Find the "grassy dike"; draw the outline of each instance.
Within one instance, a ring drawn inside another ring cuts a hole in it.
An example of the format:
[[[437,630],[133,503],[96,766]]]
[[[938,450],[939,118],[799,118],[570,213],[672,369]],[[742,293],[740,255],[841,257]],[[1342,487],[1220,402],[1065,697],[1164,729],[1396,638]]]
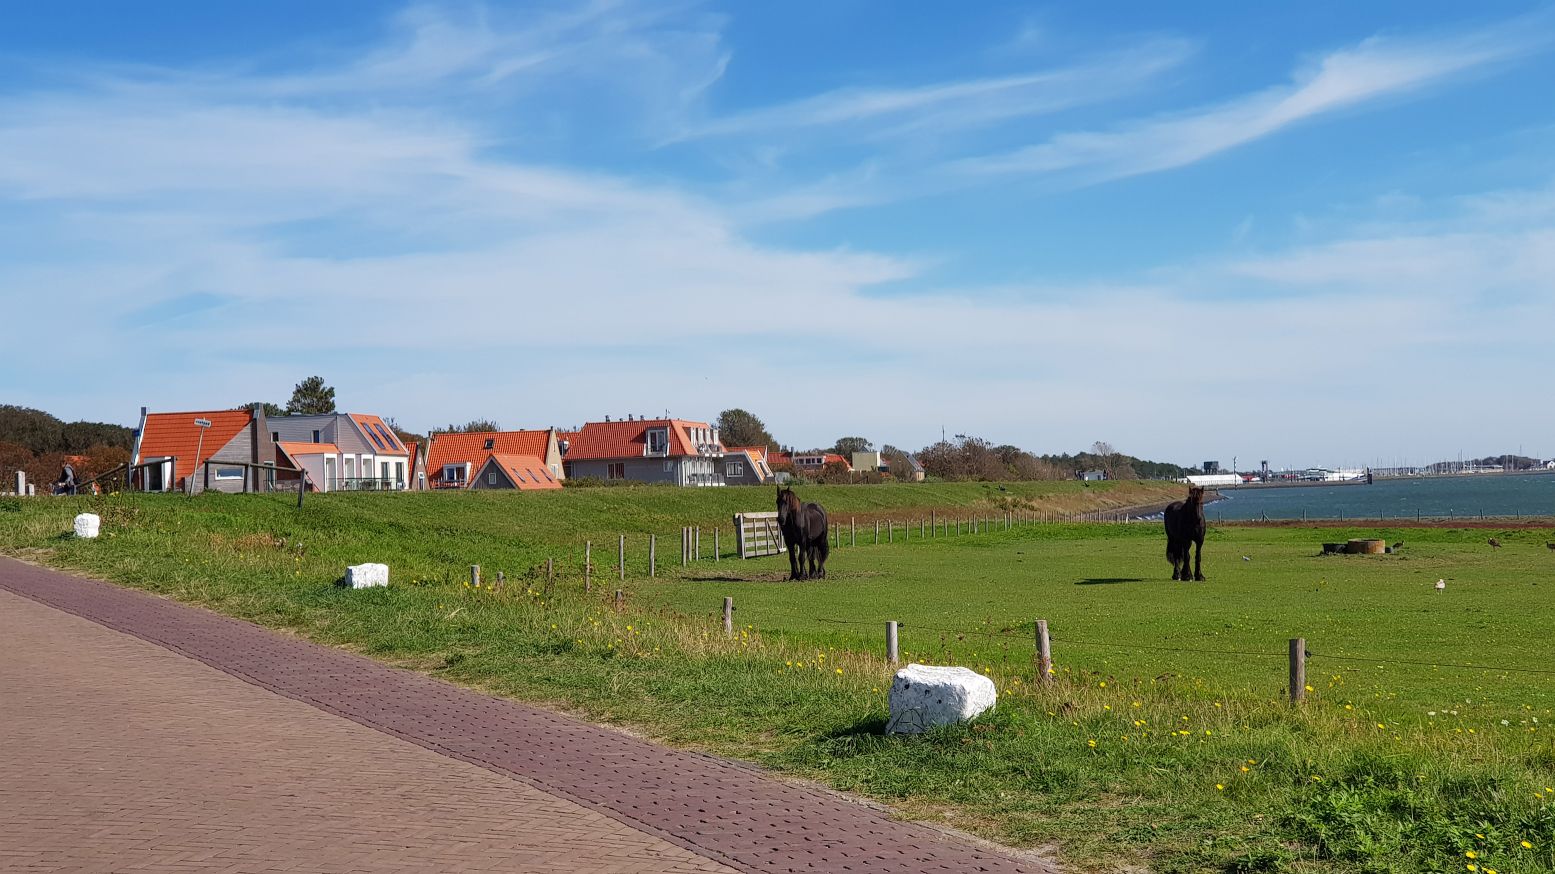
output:
[[[646,580],[645,537],[657,532],[665,566],[681,524],[725,524],[734,511],[768,508],[769,490],[589,489],[550,495],[350,495],[310,497],[301,512],[282,497],[134,496],[0,502],[0,550],[109,579],[488,690],[635,729],[667,742],[743,758],[896,804],[906,815],[946,822],[1015,846],[1049,846],[1076,869],[1371,871],[1555,871],[1555,750],[1540,724],[1407,719],[1385,702],[1320,694],[1300,711],[1236,676],[1155,676],[1136,666],[1075,662],[1053,684],[1038,686],[1018,659],[989,666],[1002,690],[998,713],[969,725],[911,739],[882,737],[890,671],[875,648],[773,616],[784,586],[748,573],[740,584],[766,587],[772,608],[742,591],[739,630],[731,640],[695,608],[731,568],[707,564]],[[1059,576],[1084,572],[1079,556],[1138,537],[1141,556],[1157,552],[1137,526],[1044,526],[1026,531],[838,551],[833,613],[867,622],[879,618],[852,587],[890,578],[920,594],[958,597],[974,585],[997,585],[1009,554],[1059,556]],[[927,508],[991,514],[1011,505],[1069,513],[1155,501],[1178,490],[1142,484],[974,484],[816,489],[806,492],[839,516],[912,518]],[[1548,643],[1547,603],[1511,591],[1487,633]],[[344,565],[369,559],[392,565],[394,586],[350,593],[332,585]],[[1215,555],[1287,544],[1266,530],[1219,529],[1210,538]],[[627,608],[611,610],[615,537],[629,534]],[[1409,534],[1443,562],[1471,547],[1450,532]],[[83,508],[104,516],[104,537],[92,543],[61,536]],[[599,585],[585,596],[578,566],[583,540],[593,540]],[[465,585],[472,562],[509,576],[502,590]],[[949,558],[966,578],[913,571]],[[821,598],[823,583],[796,587],[790,604]],[[557,558],[559,577],[548,591],[540,570],[546,558]],[[1142,596],[1140,613],[1155,613],[1159,604]],[[1294,551],[1271,561],[1303,561]]]

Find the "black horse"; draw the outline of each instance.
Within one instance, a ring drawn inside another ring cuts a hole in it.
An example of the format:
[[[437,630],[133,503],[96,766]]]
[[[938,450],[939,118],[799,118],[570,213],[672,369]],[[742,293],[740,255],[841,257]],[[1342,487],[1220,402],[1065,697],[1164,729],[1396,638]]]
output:
[[[828,519],[826,512],[820,505],[813,503],[802,504],[792,489],[779,487],[777,494],[778,524],[786,543],[791,565],[791,580],[825,579],[825,563],[829,554]]]
[[[1192,579],[1198,581],[1206,580],[1201,571],[1202,549],[1207,527],[1203,509],[1204,488],[1191,485],[1187,500],[1172,503],[1165,509],[1164,518],[1167,537],[1166,555],[1173,566],[1172,580],[1189,580],[1189,553],[1196,547]]]

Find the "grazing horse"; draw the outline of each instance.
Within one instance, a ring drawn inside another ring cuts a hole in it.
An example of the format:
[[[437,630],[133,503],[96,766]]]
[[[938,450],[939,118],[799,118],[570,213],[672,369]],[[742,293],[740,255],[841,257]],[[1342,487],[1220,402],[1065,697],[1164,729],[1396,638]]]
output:
[[[825,563],[829,554],[828,517],[823,508],[815,503],[802,504],[792,489],[779,487],[777,494],[778,523],[786,544],[791,564],[791,580],[825,579]]]
[[[1167,557],[1173,566],[1172,580],[1189,580],[1189,554],[1196,544],[1197,550],[1194,555],[1192,580],[1205,581],[1201,568],[1202,549],[1207,527],[1203,509],[1204,488],[1191,485],[1187,500],[1172,503],[1165,509],[1164,518],[1167,537]]]

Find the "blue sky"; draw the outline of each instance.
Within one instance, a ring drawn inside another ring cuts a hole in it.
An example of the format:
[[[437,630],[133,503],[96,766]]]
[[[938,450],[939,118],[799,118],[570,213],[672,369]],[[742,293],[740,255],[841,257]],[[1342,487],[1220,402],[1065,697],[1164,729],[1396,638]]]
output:
[[[0,355],[0,399],[80,417],[131,423],[139,407],[197,409],[285,397],[302,376],[324,374],[346,408],[390,415],[413,430],[480,417],[526,428],[632,414],[710,418],[731,405],[756,411],[783,442],[810,447],[850,433],[915,449],[947,430],[1051,453],[1102,440],[1139,455],[1182,462],[1267,458],[1277,465],[1394,463],[1508,451],[1555,457],[1555,411],[1545,402],[1555,296],[1555,6],[1425,3],[1252,6],[825,3],[341,4],[98,3],[13,9],[0,36],[0,297],[8,330]]]

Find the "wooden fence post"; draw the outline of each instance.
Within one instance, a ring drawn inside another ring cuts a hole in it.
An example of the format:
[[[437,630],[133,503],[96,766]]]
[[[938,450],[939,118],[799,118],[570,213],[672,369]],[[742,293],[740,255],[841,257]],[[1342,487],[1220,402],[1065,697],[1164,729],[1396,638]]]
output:
[[[879,542],[879,520],[874,521],[874,542],[877,546]]]
[[[700,526],[694,526],[693,541],[694,552],[693,556],[695,561],[700,561]]]
[[[1305,662],[1306,654],[1304,638],[1296,638],[1289,641],[1289,690],[1292,703],[1299,703],[1305,699]]]
[[[1038,678],[1039,682],[1053,682],[1050,638],[1047,620],[1037,620],[1035,633],[1036,639]]]
[[[625,545],[625,534],[619,535],[618,548],[619,579],[624,581],[625,575],[625,563],[624,559]]]
[[[500,570],[497,573],[497,577],[496,586],[500,589],[505,589],[505,572]]]
[[[733,632],[733,598],[727,596],[723,598],[723,628],[727,636],[732,636]]]
[[[850,517],[850,546],[856,546],[856,517]]]
[[[886,624],[887,658],[888,662],[893,666],[899,664],[898,627],[898,621],[888,621]]]
[[[547,597],[549,595],[554,583],[554,558],[547,558],[546,567],[546,585]],[[498,576],[499,583],[505,582],[503,572],[499,571]]]
[[[591,541],[586,541],[585,548],[584,574],[585,578],[585,593],[591,592],[591,575],[592,571],[591,550]]]
[[[624,604],[624,595],[623,590],[617,589],[614,593],[614,610],[619,613],[622,609]]]
[[[720,561],[721,546],[720,543],[720,529],[717,527],[714,528],[714,550],[713,559],[715,563]]]
[[[656,534],[650,534],[649,552],[650,568],[650,577],[656,577]]]
[[[22,470],[16,470],[15,475],[16,497],[26,497],[26,473]]]
[[[888,536],[888,544],[894,542],[894,520],[887,520]]]
[[[470,567],[470,580],[472,587],[479,588],[480,584],[480,566],[473,563]]]

